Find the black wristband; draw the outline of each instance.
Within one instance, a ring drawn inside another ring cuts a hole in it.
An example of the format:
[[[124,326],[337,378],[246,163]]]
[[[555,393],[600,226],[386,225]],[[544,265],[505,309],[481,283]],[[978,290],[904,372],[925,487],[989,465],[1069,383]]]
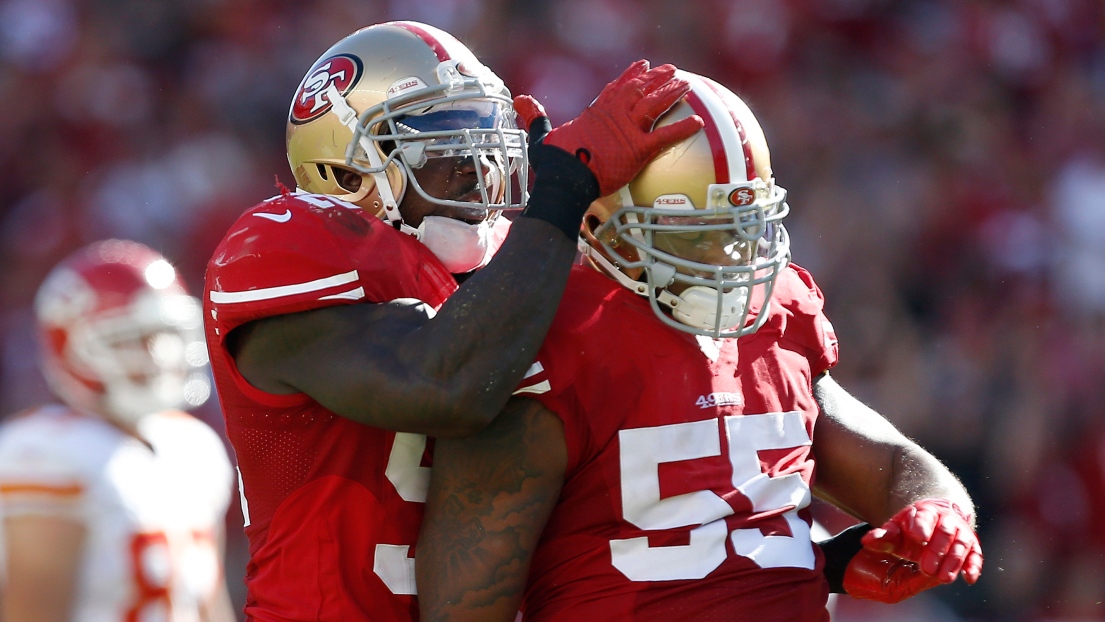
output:
[[[826,540],[816,543],[821,548],[825,558],[824,574],[830,586],[830,593],[842,594],[846,592],[843,585],[844,575],[847,567],[851,560],[863,547],[861,540],[864,535],[872,529],[871,525],[864,523],[853,526]]]
[[[583,215],[592,202],[600,197],[599,184],[593,172],[576,157],[559,148],[538,143],[529,147],[530,156],[536,170],[536,179],[527,205],[521,216],[544,220],[560,229],[573,241],[577,239]]]

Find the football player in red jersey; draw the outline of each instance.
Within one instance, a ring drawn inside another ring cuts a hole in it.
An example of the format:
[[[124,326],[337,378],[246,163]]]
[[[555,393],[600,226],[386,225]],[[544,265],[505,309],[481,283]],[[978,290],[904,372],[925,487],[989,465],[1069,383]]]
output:
[[[699,130],[700,118],[653,130],[653,125],[689,88],[670,65],[652,68],[643,60],[626,69],[578,118],[552,131],[544,122],[527,136],[514,126],[513,100],[501,80],[450,34],[416,22],[388,22],[357,31],[328,49],[306,74],[290,106],[287,155],[301,193],[278,195],[245,212],[222,240],[208,266],[204,301],[206,330],[215,378],[238,461],[250,556],[246,572],[246,617],[255,620],[417,619],[412,555],[428,479],[427,435],[449,437],[477,431],[500,412],[533,359],[550,324],[575,255],[575,237],[585,209],[596,198],[628,182],[655,153]],[[510,227],[499,211],[526,206]],[[528,160],[538,172],[526,203]],[[481,268],[459,287],[453,276]]]
[[[827,373],[839,356],[836,337],[823,312],[823,295],[808,272],[790,262],[790,243],[782,221],[788,210],[785,191],[774,183],[764,134],[748,107],[728,89],[704,77],[683,73],[693,88],[658,124],[700,115],[704,130],[658,155],[631,184],[593,204],[584,219],[580,248],[592,264],[574,267],[558,313],[535,363],[503,414],[473,438],[439,441],[417,558],[423,620],[512,620],[521,608],[524,620],[700,620],[825,621],[829,589],[891,603],[960,576],[974,584],[983,560],[973,529],[971,499],[950,470],[839,386]],[[809,504],[815,494],[870,524],[846,531],[821,549],[811,541]],[[523,119],[543,114],[536,105],[518,103]]]

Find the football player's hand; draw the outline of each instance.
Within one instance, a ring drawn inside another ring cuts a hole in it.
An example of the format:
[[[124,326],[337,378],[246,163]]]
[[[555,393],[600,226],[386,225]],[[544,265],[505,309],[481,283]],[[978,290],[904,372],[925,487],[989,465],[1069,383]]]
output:
[[[845,570],[843,581],[843,586],[846,593],[853,597],[891,604],[897,603],[942,583],[935,577],[922,573],[916,563],[895,556],[891,554],[863,548],[851,560]]]
[[[551,123],[544,108],[536,99],[529,95],[518,95],[513,98],[515,111],[522,123],[522,128],[527,131],[529,148],[539,144],[552,129]]]
[[[845,571],[844,589],[855,597],[894,603],[937,585],[953,582],[960,573],[968,584],[974,584],[979,578],[983,562],[983,557],[978,539],[970,525],[970,519],[954,504],[942,499],[928,499],[913,503],[900,511],[880,528],[872,530],[862,538],[863,548],[851,561]]]
[[[598,181],[600,192],[605,197],[630,182],[651,159],[665,148],[690,136],[703,127],[703,120],[696,115],[654,130],[655,122],[691,89],[685,80],[674,78],[676,67],[667,64],[651,69],[647,60],[639,60],[626,69],[619,78],[606,85],[595,101],[576,118],[531,141],[531,146],[539,142],[562,149],[587,165]],[[532,133],[540,133],[548,124],[547,117],[539,103],[528,95],[521,95],[514,99],[515,109]],[[540,170],[539,153],[533,153],[534,167]]]

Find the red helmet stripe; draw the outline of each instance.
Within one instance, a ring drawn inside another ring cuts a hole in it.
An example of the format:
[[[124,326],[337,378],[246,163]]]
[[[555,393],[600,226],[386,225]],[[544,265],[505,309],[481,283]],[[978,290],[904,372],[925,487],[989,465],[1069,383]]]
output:
[[[685,97],[695,114],[703,119],[705,133],[712,151],[715,170],[716,183],[730,183],[729,167],[728,158],[718,126],[704,101],[699,96],[693,89]]]
[[[745,162],[747,179],[750,181],[757,177],[757,173],[750,146],[742,123],[731,106],[726,105],[725,107],[731,118],[739,136]],[[716,83],[708,78],[703,77],[703,82],[720,98],[724,100],[725,96]]]
[[[453,59],[446,47],[446,44],[442,41],[423,25],[414,22],[398,21],[390,24],[404,29],[414,34],[423,40],[436,54],[439,62]]]

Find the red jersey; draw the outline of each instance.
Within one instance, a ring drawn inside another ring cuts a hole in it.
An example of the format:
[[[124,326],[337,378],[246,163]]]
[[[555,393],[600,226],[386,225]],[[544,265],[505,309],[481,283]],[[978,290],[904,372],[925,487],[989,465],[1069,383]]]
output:
[[[417,298],[437,309],[456,288],[456,282],[428,248],[357,207],[326,196],[297,194],[274,197],[245,212],[221,242],[207,268],[204,298],[207,339],[217,389],[225,413],[228,436],[236,452],[250,554],[245,580],[248,590],[245,614],[252,620],[417,620],[413,549],[422,517],[429,471],[425,436],[372,428],[334,414],[304,394],[276,395],[252,387],[239,373],[224,341],[229,331],[251,320],[335,305]]]
[[[589,267],[577,266],[535,367],[518,393],[531,394],[557,413],[563,422],[568,458],[563,491],[534,555],[523,608],[527,622],[547,620],[686,620],[827,621],[828,586],[822,574],[823,559],[810,537],[810,487],[814,469],[811,442],[819,410],[812,394],[812,378],[836,364],[836,337],[824,314],[822,294],[806,271],[793,265],[780,274],[765,323],[756,333],[738,339],[714,340],[671,329],[656,318],[647,301]]]

